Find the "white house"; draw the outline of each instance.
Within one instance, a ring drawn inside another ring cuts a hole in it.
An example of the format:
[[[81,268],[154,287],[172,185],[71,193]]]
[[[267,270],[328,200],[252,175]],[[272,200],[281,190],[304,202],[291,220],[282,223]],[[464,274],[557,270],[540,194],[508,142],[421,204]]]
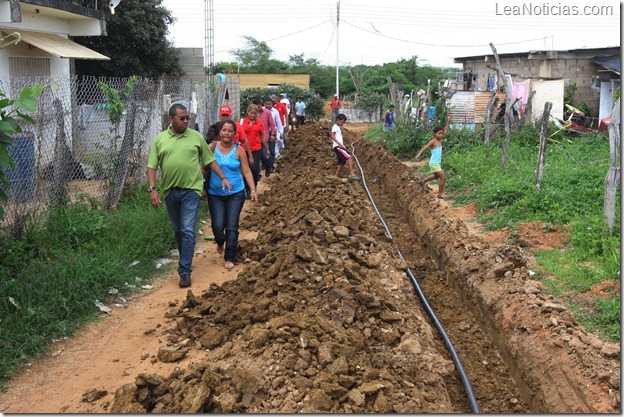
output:
[[[38,110],[34,116],[37,122],[36,126],[28,125],[19,137],[15,137],[9,151],[15,162],[15,168],[6,172],[11,184],[11,194],[22,190],[22,195],[17,199],[23,201],[33,198],[37,192],[36,178],[40,178],[42,170],[55,159],[59,144],[64,142],[71,149],[74,145],[71,98],[72,90],[70,83],[74,59],[110,60],[110,58],[72,41],[70,36],[106,36],[106,19],[111,17],[109,13],[59,0],[0,0],[0,89],[10,97],[16,97],[22,89],[36,83],[49,84],[53,82],[59,87],[52,93],[49,89],[40,97]]]
[[[86,59],[109,60],[110,58],[70,40],[68,36],[99,36],[106,35],[106,19],[108,13],[58,0],[0,0],[0,31],[6,38],[0,45],[0,78],[7,79],[22,77],[50,76],[54,78],[69,75],[71,70],[71,59]]]

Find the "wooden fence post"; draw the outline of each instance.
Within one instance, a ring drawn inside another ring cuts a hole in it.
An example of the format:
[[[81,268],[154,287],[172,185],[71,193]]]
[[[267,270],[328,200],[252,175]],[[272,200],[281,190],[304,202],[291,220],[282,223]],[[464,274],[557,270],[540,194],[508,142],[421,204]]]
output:
[[[527,100],[527,103],[524,115],[521,117],[518,123],[518,131],[522,131],[527,120],[531,119],[532,115],[532,100],[536,93],[535,89],[534,91],[531,91]]]
[[[509,74],[505,74],[496,49],[493,43],[489,43],[494,55],[497,66],[497,71],[503,82],[506,97],[505,100],[506,105],[505,110],[505,129],[506,137],[502,145],[502,158],[501,162],[503,170],[505,169],[508,155],[507,151],[510,141],[510,133],[513,110],[513,98],[512,94],[513,90],[513,84],[511,76]]]
[[[491,117],[493,109],[496,99],[496,91],[493,91],[488,103],[486,110],[485,127],[485,136],[484,143],[485,147],[489,147],[490,136],[491,130]]]
[[[610,144],[610,166],[605,180],[604,211],[604,217],[608,224],[610,234],[612,236],[615,217],[616,199],[616,195],[620,177],[620,145],[621,141],[620,132],[620,107],[621,97],[615,104],[611,116],[611,120],[608,125]]]
[[[541,125],[540,134],[540,144],[538,160],[538,164],[536,176],[536,188],[540,191],[545,159],[546,146],[547,138],[547,131],[549,119],[550,112],[552,108],[552,102],[545,102]]]

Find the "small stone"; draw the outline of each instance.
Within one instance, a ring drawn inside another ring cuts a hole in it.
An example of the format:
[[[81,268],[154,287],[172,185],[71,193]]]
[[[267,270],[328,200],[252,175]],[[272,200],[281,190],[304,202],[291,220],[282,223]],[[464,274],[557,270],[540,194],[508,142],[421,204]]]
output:
[[[108,394],[108,391],[104,390],[100,390],[93,388],[93,389],[86,391],[82,394],[82,397],[81,401],[84,402],[90,403],[95,401],[103,397]]]
[[[348,395],[348,399],[351,404],[362,407],[365,405],[365,395],[358,389],[356,388],[349,391]]]
[[[188,352],[189,348],[181,348],[177,346],[164,346],[159,349],[157,358],[162,362],[168,363],[177,361],[183,358]]]
[[[334,234],[339,237],[348,237],[349,235],[349,230],[347,227],[343,226],[336,226],[333,230]]]
[[[619,390],[620,388],[621,383],[619,374],[613,374],[609,379],[609,385],[614,389]]]
[[[543,311],[548,312],[554,311],[557,312],[561,312],[567,310],[565,306],[551,302],[545,302],[542,307]]]
[[[618,358],[620,355],[620,347],[621,346],[610,343],[605,343],[601,350],[601,352],[605,357],[614,358]]]
[[[330,349],[326,346],[322,346],[318,348],[318,359],[321,364],[325,364],[333,362],[334,359]]]
[[[386,388],[386,385],[378,381],[373,381],[371,382],[365,383],[363,384],[359,387],[360,391],[364,394],[372,394],[384,388]]]

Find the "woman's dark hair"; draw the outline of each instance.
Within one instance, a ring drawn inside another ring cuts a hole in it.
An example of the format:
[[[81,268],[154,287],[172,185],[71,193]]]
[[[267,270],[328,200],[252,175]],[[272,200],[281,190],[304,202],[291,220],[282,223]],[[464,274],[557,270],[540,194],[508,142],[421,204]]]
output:
[[[208,144],[212,143],[217,135],[218,134],[216,129],[217,123],[215,123],[208,128],[206,136],[206,141]]]
[[[230,124],[233,128],[235,134],[237,130],[236,122],[230,119],[225,120],[219,121],[209,127],[206,140],[208,144],[212,143],[215,137],[219,136],[220,132],[225,124]]]
[[[217,127],[216,134],[219,134],[225,124],[230,124],[233,128],[235,135],[237,130],[236,122],[230,119],[226,119],[226,120],[219,121],[216,125]]]

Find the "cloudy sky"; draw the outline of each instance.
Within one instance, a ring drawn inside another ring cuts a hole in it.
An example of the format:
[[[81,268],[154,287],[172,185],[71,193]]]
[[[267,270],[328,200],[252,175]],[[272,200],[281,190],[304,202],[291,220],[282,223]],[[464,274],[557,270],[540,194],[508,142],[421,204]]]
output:
[[[454,57],[488,54],[492,52],[489,43],[493,42],[499,54],[532,50],[559,50],[594,47],[621,46],[621,3],[612,0],[560,1],[524,2],[517,0],[471,2],[456,0],[419,1],[409,0],[255,0],[163,0],[163,5],[171,10],[177,21],[170,29],[170,38],[177,47],[202,47],[206,46],[205,5],[212,2],[214,21],[214,62],[235,61],[229,51],[247,46],[244,36],[251,36],[266,43],[274,51],[273,58],[288,62],[289,56],[303,54],[305,59],[314,58],[327,65],[355,65],[359,64],[374,65],[417,56],[421,65],[452,66]],[[336,15],[340,12],[338,26]]]

